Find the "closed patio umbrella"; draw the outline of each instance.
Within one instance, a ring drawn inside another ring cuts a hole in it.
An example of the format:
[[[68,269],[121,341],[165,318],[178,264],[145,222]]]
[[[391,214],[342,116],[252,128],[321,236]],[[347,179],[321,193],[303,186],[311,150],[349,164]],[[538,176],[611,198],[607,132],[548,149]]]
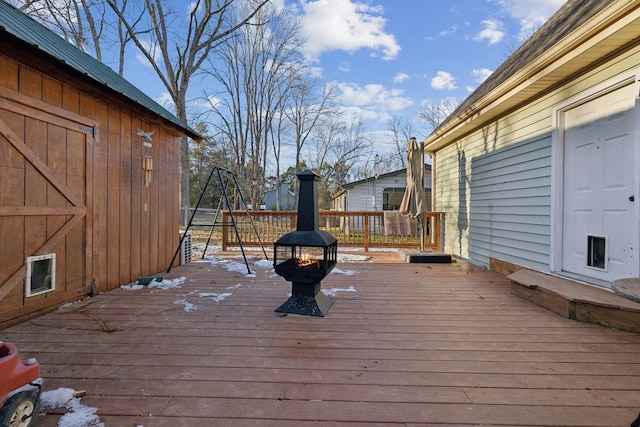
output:
[[[424,189],[424,147],[423,143],[418,144],[413,136],[409,141],[407,152],[408,159],[407,166],[407,184],[399,210],[402,214],[418,220],[420,228],[420,249],[424,250],[424,238],[423,234],[424,228],[423,213],[428,212],[428,206]]]

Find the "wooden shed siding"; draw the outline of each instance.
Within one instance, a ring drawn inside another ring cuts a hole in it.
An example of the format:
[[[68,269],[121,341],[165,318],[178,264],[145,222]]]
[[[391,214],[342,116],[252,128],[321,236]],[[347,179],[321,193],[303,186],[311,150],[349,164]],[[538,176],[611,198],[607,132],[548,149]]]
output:
[[[0,270],[0,296],[7,290],[2,285],[22,269],[26,257],[32,255],[65,224],[68,228],[63,238],[47,251],[57,253],[56,291],[26,299],[23,285],[19,284],[2,297],[0,304],[0,328],[28,318],[89,293],[93,282],[101,292],[135,281],[140,276],[155,274],[167,268],[178,242],[179,158],[180,135],[178,131],[144,109],[124,103],[110,94],[98,95],[95,87],[89,93],[77,88],[89,88],[89,84],[56,69],[50,76],[31,66],[34,57],[25,56],[26,64],[7,56],[8,48],[0,57],[0,120],[50,171],[51,178],[63,182],[75,201],[86,207],[86,214],[77,223],[67,224],[72,215],[50,214],[58,208],[74,206],[42,173],[4,138],[0,135],[0,208],[4,208],[0,218],[0,252],[4,255]],[[142,140],[136,134],[138,128],[154,130],[151,154],[153,161],[152,183],[146,188],[142,183]],[[11,206],[32,212],[26,215],[8,213]],[[88,131],[95,125],[95,139]]]
[[[436,210],[445,211],[444,228],[446,250],[468,259],[477,264],[488,266],[491,257],[543,271],[549,271],[551,219],[551,151],[552,111],[553,107],[619,74],[635,69],[640,62],[639,48],[634,48],[619,57],[587,72],[561,87],[527,104],[520,109],[500,118],[437,152],[436,159]]]

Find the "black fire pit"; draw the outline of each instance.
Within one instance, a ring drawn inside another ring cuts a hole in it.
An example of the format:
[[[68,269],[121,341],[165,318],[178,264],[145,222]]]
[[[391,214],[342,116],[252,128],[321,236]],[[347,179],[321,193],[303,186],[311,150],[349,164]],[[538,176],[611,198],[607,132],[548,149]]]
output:
[[[319,214],[317,202],[317,181],[320,177],[310,171],[303,171],[297,175],[300,182],[298,205],[297,230],[289,233],[280,238],[274,245],[274,268],[276,273],[292,283],[292,296],[284,303],[274,311],[278,312],[323,317],[332,305],[333,301],[321,292],[321,280],[335,267],[337,258],[337,241],[330,233],[318,230],[319,222]]]

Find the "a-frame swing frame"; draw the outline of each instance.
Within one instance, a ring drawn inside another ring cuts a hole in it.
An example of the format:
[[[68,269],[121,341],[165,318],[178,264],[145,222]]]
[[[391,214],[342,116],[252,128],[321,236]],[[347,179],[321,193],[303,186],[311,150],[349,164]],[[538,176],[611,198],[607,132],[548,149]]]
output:
[[[221,188],[222,192],[212,224],[198,224],[197,227],[210,227],[209,233],[203,254],[204,258],[212,236],[215,227],[233,227],[237,239],[241,250],[248,274],[253,274],[249,266],[235,218],[229,198],[228,191],[228,184],[232,181],[238,193],[240,202],[247,215],[249,221],[255,234],[266,260],[268,257],[261,240],[259,234],[243,196],[242,192],[234,173],[226,168],[215,166],[212,170],[203,189],[185,230],[181,237],[179,244],[166,272],[169,273],[179,253],[185,238],[190,228],[194,227],[193,221],[208,187],[213,179],[217,178]],[[229,214],[230,222],[226,223],[218,223],[218,219],[223,203]]]

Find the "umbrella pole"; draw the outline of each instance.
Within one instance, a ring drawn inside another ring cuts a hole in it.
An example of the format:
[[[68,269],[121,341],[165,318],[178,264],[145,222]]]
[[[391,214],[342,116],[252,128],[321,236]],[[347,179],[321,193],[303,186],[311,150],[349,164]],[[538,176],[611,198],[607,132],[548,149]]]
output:
[[[418,219],[420,231],[420,250],[423,251],[425,247],[424,242],[424,214],[420,214],[419,218]]]

